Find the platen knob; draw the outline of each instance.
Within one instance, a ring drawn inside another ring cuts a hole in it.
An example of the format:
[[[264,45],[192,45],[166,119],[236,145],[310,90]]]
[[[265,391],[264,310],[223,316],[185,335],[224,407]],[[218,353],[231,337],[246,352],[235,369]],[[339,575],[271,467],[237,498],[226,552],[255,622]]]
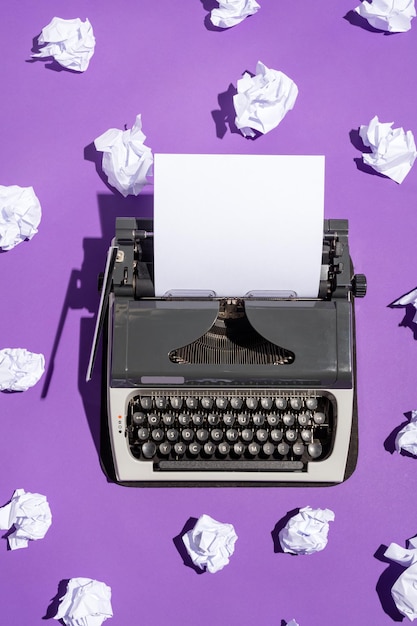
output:
[[[352,292],[355,297],[362,298],[366,295],[367,289],[367,282],[365,274],[354,274],[352,281]]]

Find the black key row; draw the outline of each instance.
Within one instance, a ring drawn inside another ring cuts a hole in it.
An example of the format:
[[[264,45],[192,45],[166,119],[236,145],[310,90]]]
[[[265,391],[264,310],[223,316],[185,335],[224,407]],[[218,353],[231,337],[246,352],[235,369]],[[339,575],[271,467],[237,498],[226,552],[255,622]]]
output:
[[[221,411],[232,410],[238,411],[247,409],[252,411],[257,409],[270,410],[278,409],[279,410],[291,409],[297,411],[305,408],[311,410],[315,410],[318,405],[318,398],[313,396],[304,398],[296,396],[287,398],[283,396],[276,397],[270,396],[261,397],[253,396],[219,396],[215,397],[209,396],[185,396],[143,396],[138,399],[138,410],[142,409],[147,411],[154,409],[158,410],[171,409],[175,411],[184,409],[195,410],[206,410],[217,409]]]

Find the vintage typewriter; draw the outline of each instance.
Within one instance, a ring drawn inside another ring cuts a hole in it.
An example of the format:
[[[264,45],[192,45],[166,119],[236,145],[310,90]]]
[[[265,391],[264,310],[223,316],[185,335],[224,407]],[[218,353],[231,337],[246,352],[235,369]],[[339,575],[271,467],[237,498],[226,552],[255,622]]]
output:
[[[106,394],[103,428],[109,436],[109,448],[116,482],[128,485],[322,485],[342,482],[351,474],[356,463],[357,433],[355,394],[355,346],[353,297],[363,297],[366,292],[366,278],[360,274],[353,274],[348,242],[348,224],[346,220],[324,220],[322,268],[318,299],[299,298],[293,293],[249,294],[243,298],[217,298],[214,293],[167,293],[163,298],[154,296],[152,221],[132,218],[117,218],[115,239],[109,250],[102,285],[100,307],[88,377],[93,366],[99,336],[103,326],[105,342]]]

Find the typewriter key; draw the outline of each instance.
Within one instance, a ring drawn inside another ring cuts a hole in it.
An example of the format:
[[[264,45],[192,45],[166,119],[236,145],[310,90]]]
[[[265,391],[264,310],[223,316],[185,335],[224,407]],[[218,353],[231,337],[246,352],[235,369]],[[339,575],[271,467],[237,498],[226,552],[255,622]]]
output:
[[[146,419],[146,417],[144,413],[142,412],[134,412],[132,416],[132,420],[135,425],[139,425],[144,423]]]
[[[317,398],[312,397],[306,399],[306,404],[307,408],[311,410],[315,410],[317,407],[318,403]]]
[[[302,403],[302,402],[301,398],[295,397],[294,397],[290,399],[290,404],[292,409],[297,410],[301,409]]]
[[[313,418],[315,423],[319,425],[323,424],[325,421],[325,417],[324,413],[320,412],[315,412]]]
[[[289,450],[289,446],[286,442],[282,442],[278,444],[277,449],[279,453],[279,454],[284,456],[288,454]]]
[[[145,458],[150,459],[156,454],[156,447],[155,443],[151,442],[147,442],[142,445],[142,453]]]
[[[322,453],[322,446],[320,442],[316,440],[315,440],[308,445],[308,452],[311,457],[315,459],[319,457]]]
[[[287,401],[286,398],[281,397],[277,397],[275,403],[277,408],[281,410],[285,409],[287,405]]]

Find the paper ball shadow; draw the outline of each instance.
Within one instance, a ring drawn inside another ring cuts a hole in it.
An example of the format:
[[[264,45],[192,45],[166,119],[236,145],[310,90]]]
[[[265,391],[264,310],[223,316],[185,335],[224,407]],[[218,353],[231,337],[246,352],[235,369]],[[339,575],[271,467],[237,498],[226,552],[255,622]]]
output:
[[[88,145],[84,149],[84,160],[90,161],[94,163],[96,171],[98,175],[102,181],[111,192],[123,198],[122,194],[108,183],[108,179],[102,168],[102,163],[103,153],[97,150],[93,141]]]
[[[27,63],[33,63],[42,62],[45,68],[53,71],[58,72],[64,71],[73,74],[83,74],[81,72],[64,67],[57,62],[52,56],[48,57],[31,58],[26,60]],[[38,40],[41,34],[40,32],[37,36],[33,37],[32,42],[31,54],[38,54],[41,50],[43,46],[39,46]]]
[[[7,541],[10,536],[15,532],[16,528],[17,527],[13,524],[1,537],[1,538],[6,540]],[[11,551],[11,548],[8,542],[7,543],[7,551]]]
[[[274,528],[271,532],[271,536],[273,541],[274,549],[274,553],[285,553],[281,546],[279,539],[279,535],[280,531],[284,528],[292,517],[299,513],[300,509],[296,508],[288,512],[282,519],[278,521]]]
[[[374,27],[369,23],[367,19],[361,16],[360,14],[353,10],[351,10],[345,15],[343,19],[347,21],[353,26],[359,27],[370,32],[379,34],[388,35],[394,35],[399,33],[390,32],[380,29]]]
[[[227,28],[223,28],[215,26],[211,21],[210,16],[212,10],[219,7],[219,3],[215,0],[200,0],[203,6],[203,9],[208,12],[204,19],[204,24],[207,30],[217,32],[221,32],[229,29]]]
[[[60,581],[58,585],[58,589],[56,595],[52,598],[45,614],[45,615],[41,618],[45,620],[49,619],[53,619],[57,613],[59,604],[62,597],[66,594],[67,588],[70,579],[65,579]],[[64,624],[64,622],[61,618],[57,623]]]
[[[399,577],[405,570],[404,566],[392,562],[383,555],[387,549],[387,545],[381,545],[374,554],[374,557],[380,561],[388,564],[387,569],[380,576],[376,585],[376,590],[384,612],[394,621],[399,622],[403,621],[404,617],[398,610],[392,597],[391,592],[391,588]]]
[[[194,528],[198,520],[198,518],[190,517],[187,521],[179,534],[173,538],[173,542],[182,559],[185,566],[190,568],[194,570],[197,574],[202,574],[206,572],[206,570],[200,568],[194,564],[190,556],[187,551],[183,541],[182,536]]]
[[[412,332],[414,340],[417,340],[417,323],[413,320],[416,315],[416,309],[412,303],[404,305],[398,305],[393,304],[397,301],[393,301],[395,302],[389,304],[388,308],[396,309],[401,308],[405,309],[404,316],[398,326],[408,328]],[[401,299],[402,295],[401,297],[396,300]]]
[[[235,124],[236,112],[234,107],[233,98],[237,93],[236,87],[231,83],[226,91],[218,94],[218,103],[220,108],[211,112],[216,128],[216,135],[219,139],[223,139],[228,129],[233,134],[238,134],[244,137]],[[244,138],[252,141],[257,139],[264,134],[254,130],[254,136]],[[246,73],[253,77],[254,74],[246,70]]]
[[[386,451],[392,454],[396,452],[395,441],[397,436],[401,429],[408,425],[411,420],[412,412],[410,411],[403,414],[407,419],[407,421],[403,423],[396,427],[384,441],[384,447]],[[405,450],[400,451],[401,456],[412,458],[416,459],[416,456]]]
[[[364,144],[362,139],[359,133],[359,128],[355,129],[352,129],[349,133],[350,140],[353,146],[358,150],[365,154],[369,154],[372,153],[372,149]],[[353,159],[355,163],[358,170],[363,172],[369,174],[383,178],[390,178],[380,173],[375,170],[369,165],[364,162],[362,157],[358,157]]]

